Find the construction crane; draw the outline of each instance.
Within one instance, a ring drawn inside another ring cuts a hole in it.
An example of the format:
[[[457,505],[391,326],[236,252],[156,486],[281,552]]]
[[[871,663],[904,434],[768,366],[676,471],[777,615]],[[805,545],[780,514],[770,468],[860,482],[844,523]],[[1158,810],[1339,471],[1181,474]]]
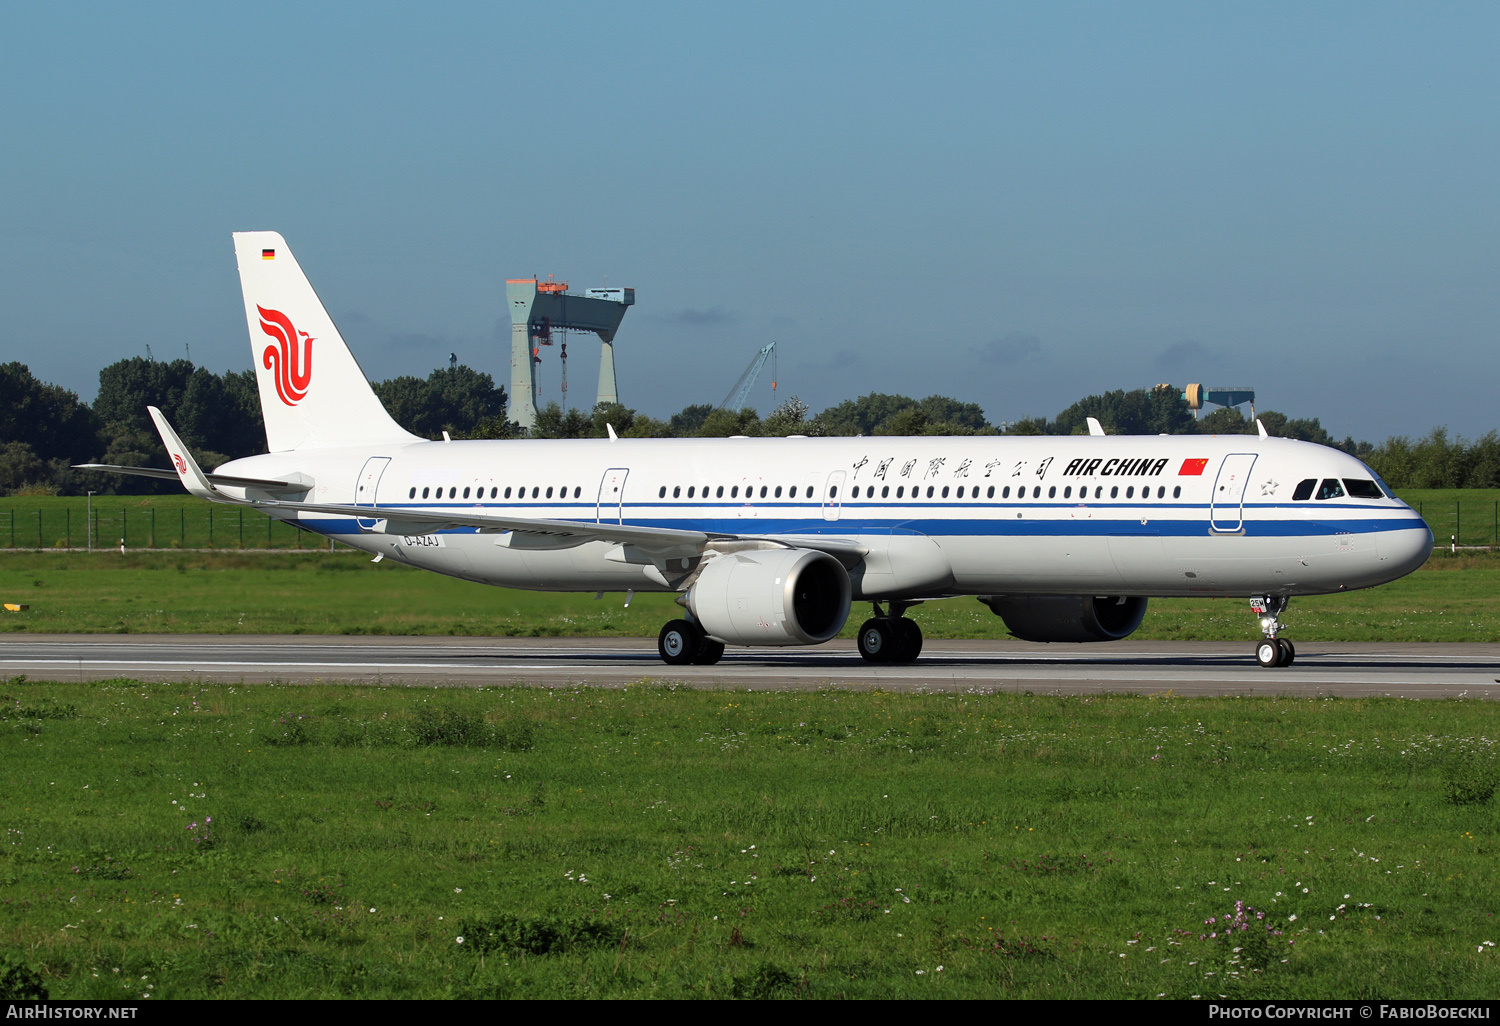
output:
[[[737,411],[744,406],[753,387],[768,358],[773,360],[772,396],[774,401],[777,384],[775,364],[774,360],[777,342],[773,341],[761,349],[735,384],[726,398],[717,408]]]

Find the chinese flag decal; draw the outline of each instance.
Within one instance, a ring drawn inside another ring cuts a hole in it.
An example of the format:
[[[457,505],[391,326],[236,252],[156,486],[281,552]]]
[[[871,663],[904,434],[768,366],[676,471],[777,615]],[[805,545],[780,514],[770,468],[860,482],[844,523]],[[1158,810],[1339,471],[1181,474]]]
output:
[[[1194,458],[1184,460],[1177,476],[1201,476],[1209,460],[1205,458]]]

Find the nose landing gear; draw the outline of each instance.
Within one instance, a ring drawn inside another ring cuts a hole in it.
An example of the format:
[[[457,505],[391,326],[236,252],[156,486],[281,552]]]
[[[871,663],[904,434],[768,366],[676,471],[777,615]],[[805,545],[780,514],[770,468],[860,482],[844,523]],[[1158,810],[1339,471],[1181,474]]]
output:
[[[1252,612],[1258,615],[1264,638],[1256,644],[1255,653],[1257,662],[1264,668],[1291,666],[1296,656],[1295,646],[1288,640],[1277,636],[1282,627],[1278,617],[1286,608],[1289,600],[1284,596],[1265,595],[1252,597],[1250,601]]]

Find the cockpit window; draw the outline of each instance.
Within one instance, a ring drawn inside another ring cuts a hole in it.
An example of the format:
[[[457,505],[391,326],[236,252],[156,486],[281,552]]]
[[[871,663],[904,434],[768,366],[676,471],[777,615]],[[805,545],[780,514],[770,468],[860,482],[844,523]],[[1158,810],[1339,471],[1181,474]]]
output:
[[[1324,479],[1317,492],[1316,499],[1321,500],[1342,497],[1346,494],[1338,479]]]
[[[1310,499],[1317,484],[1317,479],[1305,479],[1297,485],[1293,495],[1294,501],[1304,501]]]
[[[1373,480],[1363,479],[1342,479],[1350,497],[1366,499],[1378,499],[1383,498],[1383,493]]]

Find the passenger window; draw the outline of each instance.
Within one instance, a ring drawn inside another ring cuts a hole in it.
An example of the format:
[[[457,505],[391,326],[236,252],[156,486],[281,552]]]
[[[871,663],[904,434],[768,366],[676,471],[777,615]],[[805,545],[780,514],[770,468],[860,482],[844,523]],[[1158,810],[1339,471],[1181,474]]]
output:
[[[549,499],[553,498],[554,489],[552,486],[548,486],[545,493],[545,497]]]
[[[738,498],[738,486],[733,486],[731,489],[731,498]]]
[[[681,490],[680,486],[674,486],[672,494],[673,494],[673,498],[679,498],[681,494]]]
[[[1033,490],[1033,498],[1041,498],[1041,486],[1035,486]]]
[[[1165,494],[1165,486],[1159,486],[1157,492],[1157,498],[1160,499],[1164,498]]]
[[[1110,494],[1110,498],[1117,498],[1119,491],[1118,486],[1112,486]]]
[[[851,498],[858,498],[860,494],[860,486],[852,486],[851,494]]]
[[[1097,499],[1102,498],[1103,492],[1102,486],[1096,486],[1095,497]]]
[[[1070,485],[1064,488],[1064,498],[1066,499],[1071,498],[1071,494],[1072,490]]]
[[[1366,479],[1342,479],[1350,497],[1366,499],[1377,499],[1385,497],[1374,481]]]
[[[664,485],[659,488],[659,498],[665,498],[666,492],[666,486]]]
[[[1048,498],[1056,498],[1056,486],[1050,486],[1048,490]]]
[[[429,497],[429,487],[424,487],[422,490],[422,497],[425,499]]]
[[[934,486],[927,486],[926,493],[926,498],[932,498],[934,495]]]
[[[462,497],[466,499],[470,497],[470,487],[466,486],[463,490],[463,495]]]
[[[949,494],[949,486],[944,486],[941,491],[941,498],[947,498]]]
[[[1130,485],[1127,489],[1126,496],[1128,498],[1134,498],[1134,487]]]
[[[1316,494],[1316,499],[1321,500],[1343,497],[1345,493],[1342,487],[1337,479],[1324,479]]]
[[[898,486],[897,493],[897,499],[904,497],[904,486]]]
[[[1010,486],[1004,486],[1002,493],[1002,498],[1007,499],[1010,497]]]
[[[718,486],[716,492],[716,497],[723,497],[724,493],[724,489],[723,486]]]
[[[767,486],[762,485],[760,488],[760,497],[763,498],[767,497],[768,491]]]
[[[687,497],[691,499],[695,494],[695,486],[690,486],[688,490]]]
[[[837,498],[837,486],[832,486],[829,491],[829,495],[830,499]]]
[[[789,498],[796,498],[798,490],[797,486],[791,486],[789,490]]]
[[[539,486],[532,486],[531,496],[534,500],[539,497]]]
[[[1181,486],[1174,486],[1173,493],[1173,499],[1180,498],[1181,494]]]
[[[995,486],[989,486],[987,490],[987,498],[994,498],[995,492]]]
[[[409,495],[409,499],[415,498],[416,490],[414,486],[410,490]]]
[[[885,498],[889,496],[889,489],[888,485],[882,487],[881,492],[881,497]]]
[[[575,486],[573,496],[575,499],[580,498],[581,494],[581,486]]]

